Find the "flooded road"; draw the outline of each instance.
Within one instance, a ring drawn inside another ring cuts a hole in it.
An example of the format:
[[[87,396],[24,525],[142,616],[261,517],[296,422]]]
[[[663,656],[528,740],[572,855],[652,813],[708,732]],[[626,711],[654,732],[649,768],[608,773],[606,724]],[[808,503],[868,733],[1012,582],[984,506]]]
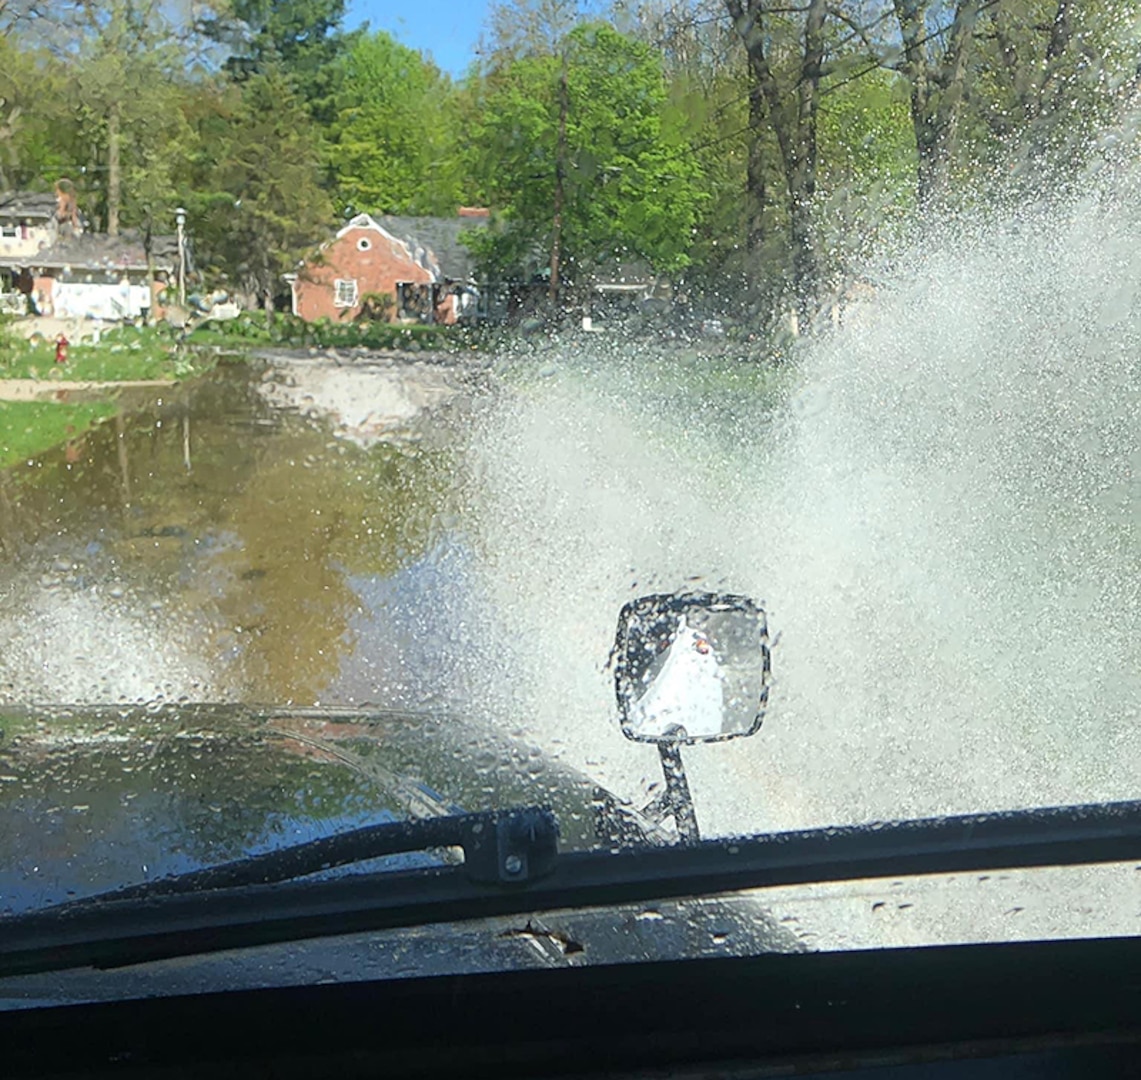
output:
[[[478,391],[478,374],[440,365],[357,361],[351,370],[326,361],[295,360],[272,365],[234,363],[191,385],[142,395],[119,416],[68,445],[0,476],[0,701],[138,702],[166,699],[304,703],[376,697],[353,662],[364,634],[385,638],[385,595],[397,589],[414,599],[419,578],[430,571],[437,550],[454,542],[447,525],[459,436],[456,418]],[[373,690],[385,683],[383,652],[368,663]]]

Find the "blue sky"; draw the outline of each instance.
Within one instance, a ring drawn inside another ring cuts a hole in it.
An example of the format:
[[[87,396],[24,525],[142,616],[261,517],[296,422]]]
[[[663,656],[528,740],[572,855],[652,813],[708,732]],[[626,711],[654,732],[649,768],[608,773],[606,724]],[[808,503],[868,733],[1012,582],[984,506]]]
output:
[[[438,67],[454,76],[461,75],[473,58],[489,4],[489,0],[366,0],[350,0],[346,27],[354,28],[367,21],[373,30],[385,30],[403,44],[430,54]]]

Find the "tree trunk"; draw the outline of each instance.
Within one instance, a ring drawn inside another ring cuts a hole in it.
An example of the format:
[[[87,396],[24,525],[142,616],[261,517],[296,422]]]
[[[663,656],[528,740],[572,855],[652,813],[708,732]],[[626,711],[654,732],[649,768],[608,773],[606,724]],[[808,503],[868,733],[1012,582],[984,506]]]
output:
[[[746,244],[748,253],[757,254],[762,250],[764,243],[764,215],[767,204],[766,157],[764,144],[758,135],[765,125],[765,102],[759,87],[755,85],[750,89],[749,106],[749,130],[754,134],[748,150],[746,182],[747,220]]]
[[[812,216],[816,185],[817,149],[817,114],[824,50],[824,21],[827,13],[826,0],[808,0],[805,11],[803,56],[794,86],[782,87],[768,60],[769,38],[764,21],[766,10],[763,0],[726,0],[727,9],[747,54],[754,91],[750,98],[750,126],[765,122],[771,127],[778,144],[789,200],[789,236],[792,252],[792,269],[798,320],[801,327],[809,328],[816,313],[820,274]],[[754,203],[766,192],[750,187],[749,195]],[[753,108],[756,96],[765,103],[763,109]],[[762,175],[750,169],[750,184]],[[760,132],[753,126],[754,151]]]
[[[928,62],[925,46],[934,33],[928,29],[930,0],[893,0],[903,42],[903,59],[900,68],[910,85],[910,107],[918,159],[917,178],[918,198],[922,205],[945,190],[952,160],[965,81],[966,68],[979,9],[979,0],[958,0],[951,26],[947,32],[944,53],[938,65],[933,68]]]
[[[107,235],[114,237],[118,236],[121,201],[121,170],[120,159],[121,137],[121,107],[118,101],[112,103],[108,111],[107,124],[108,177],[107,186]]]
[[[806,15],[803,60],[799,82],[799,104],[796,131],[797,148],[790,191],[791,205],[790,231],[793,244],[794,276],[800,324],[807,329],[815,319],[820,287],[820,274],[812,218],[815,198],[818,154],[817,120],[824,51],[823,29],[826,10],[825,0],[810,0]]]
[[[1041,68],[1041,76],[1036,82],[1032,100],[1028,103],[1029,135],[1026,141],[1026,154],[1032,164],[1037,165],[1044,162],[1048,155],[1053,115],[1057,108],[1061,87],[1054,85],[1058,73],[1059,63],[1067,51],[1073,35],[1071,0],[1059,0]]]
[[[567,74],[567,57],[564,49],[560,74],[558,94],[558,105],[559,113],[555,154],[555,182],[549,286],[549,299],[553,305],[559,298],[561,245],[565,190],[567,127],[567,115],[569,110]]]

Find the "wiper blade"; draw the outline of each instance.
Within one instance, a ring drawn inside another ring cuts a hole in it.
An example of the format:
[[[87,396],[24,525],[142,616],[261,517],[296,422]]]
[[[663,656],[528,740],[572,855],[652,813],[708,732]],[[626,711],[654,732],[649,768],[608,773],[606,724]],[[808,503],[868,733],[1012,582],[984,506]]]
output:
[[[278,883],[301,878],[342,866],[367,862],[392,855],[455,847],[463,848],[465,873],[471,882],[515,884],[542,876],[552,869],[557,852],[558,824],[551,809],[533,807],[503,811],[456,815],[367,826],[236,861],[151,881],[70,903],[69,908],[111,901],[139,900],[163,896]]]
[[[550,859],[528,853],[528,874],[514,872],[520,845],[529,843],[529,828],[547,811],[525,810],[433,820],[411,831],[439,846],[442,834],[434,830],[449,821],[460,837],[483,838],[490,822],[496,842],[474,841],[475,876],[467,865],[274,884],[247,884],[202,892],[128,897],[112,894],[25,915],[0,919],[0,977],[89,965],[109,967],[218,950],[413,925],[734,892],[746,889],[940,873],[1095,864],[1141,860],[1141,800],[812,830],[733,839],[708,840],[688,847],[628,848],[554,855],[552,837],[539,825],[535,840]]]

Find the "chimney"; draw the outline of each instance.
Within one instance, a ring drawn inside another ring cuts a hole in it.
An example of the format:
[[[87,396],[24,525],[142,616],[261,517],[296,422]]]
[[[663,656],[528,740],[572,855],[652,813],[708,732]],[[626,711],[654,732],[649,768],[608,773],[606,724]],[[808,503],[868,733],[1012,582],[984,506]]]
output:
[[[77,196],[74,185],[69,179],[61,178],[54,186],[57,203],[56,219],[61,226],[70,226],[70,230],[73,235],[78,235],[83,231],[78,210]]]

